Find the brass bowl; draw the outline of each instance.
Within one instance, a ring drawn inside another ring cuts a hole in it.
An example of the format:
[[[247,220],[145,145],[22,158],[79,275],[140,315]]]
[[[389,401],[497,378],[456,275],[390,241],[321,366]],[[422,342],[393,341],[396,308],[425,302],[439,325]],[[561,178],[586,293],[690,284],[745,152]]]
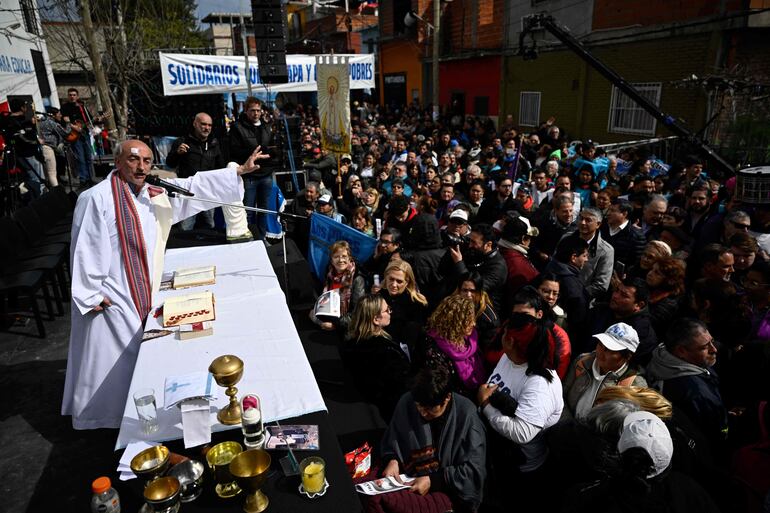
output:
[[[172,476],[166,476],[153,481],[144,489],[144,498],[153,511],[158,512],[169,510],[177,506],[179,502],[180,484],[177,478]]]
[[[259,513],[263,511],[268,507],[269,501],[266,495],[260,490],[266,481],[268,472],[271,464],[271,457],[267,452],[261,449],[251,449],[238,454],[230,463],[229,468],[230,472],[236,479],[241,488],[248,492],[243,509],[247,513]]]
[[[132,458],[130,465],[131,470],[139,477],[143,478],[149,481],[155,480],[165,473],[169,465],[170,452],[167,447],[160,445],[145,449]]]
[[[240,443],[231,441],[227,441],[216,445],[209,450],[206,455],[207,462],[216,482],[216,491],[217,495],[223,498],[232,497],[239,494],[241,490],[229,470],[229,465],[233,458],[244,451]]]
[[[224,355],[213,360],[208,369],[214,377],[218,385],[226,387],[232,386],[238,383],[242,377],[244,364],[242,360],[236,356],[232,355]]]

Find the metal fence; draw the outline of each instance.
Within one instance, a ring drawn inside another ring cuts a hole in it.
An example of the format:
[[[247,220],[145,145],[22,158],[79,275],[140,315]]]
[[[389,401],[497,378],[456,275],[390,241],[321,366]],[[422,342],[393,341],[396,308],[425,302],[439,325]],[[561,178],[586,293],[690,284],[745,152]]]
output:
[[[603,149],[609,155],[616,155],[626,149],[635,148],[637,152],[656,157],[661,160],[669,164],[679,156],[678,152],[681,145],[678,136],[672,136],[668,137],[636,140],[609,144],[600,144],[595,147]]]

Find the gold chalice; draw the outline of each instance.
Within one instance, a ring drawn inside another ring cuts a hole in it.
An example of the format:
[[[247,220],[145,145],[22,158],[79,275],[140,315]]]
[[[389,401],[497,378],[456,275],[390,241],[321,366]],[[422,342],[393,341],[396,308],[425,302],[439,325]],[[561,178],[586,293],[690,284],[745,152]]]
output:
[[[248,492],[243,509],[247,513],[260,513],[268,507],[269,503],[269,498],[260,490],[267,478],[267,474],[271,464],[271,457],[267,452],[261,449],[250,449],[239,454],[232,459],[229,466],[230,472],[236,479],[241,488]]]
[[[170,452],[167,447],[161,445],[148,448],[140,452],[131,459],[130,466],[131,470],[139,477],[146,480],[146,485],[162,476],[169,467],[169,460]]]
[[[223,387],[227,387],[226,394],[230,399],[229,405],[218,412],[217,416],[218,420],[221,424],[230,425],[240,424],[241,420],[241,408],[238,399],[236,397],[238,390],[235,386],[241,379],[243,372],[243,361],[235,355],[224,355],[215,359],[210,365],[208,370],[212,373],[217,384]]]
[[[144,489],[144,497],[147,505],[149,505],[151,511],[157,513],[175,513],[179,510],[180,504],[179,496],[180,492],[180,484],[177,478],[172,476],[168,476],[154,480]]]
[[[206,455],[207,462],[217,483],[215,489],[218,496],[222,498],[231,498],[241,493],[241,489],[235,481],[233,476],[230,472],[229,465],[233,458],[244,451],[240,443],[231,441],[227,441],[216,445],[210,449]]]

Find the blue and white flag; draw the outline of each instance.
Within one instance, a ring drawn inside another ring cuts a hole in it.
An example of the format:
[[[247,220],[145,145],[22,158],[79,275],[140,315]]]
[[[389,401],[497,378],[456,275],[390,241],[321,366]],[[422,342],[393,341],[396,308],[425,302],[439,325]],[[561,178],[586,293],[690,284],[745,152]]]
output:
[[[329,260],[329,247],[337,241],[344,240],[350,244],[354,258],[357,262],[361,263],[369,259],[373,254],[377,244],[377,240],[348,226],[320,214],[312,214],[311,219],[308,256],[311,268],[316,277],[324,279]]]
[[[280,238],[283,236],[283,232],[281,224],[276,214],[266,214],[266,237],[271,238]],[[268,203],[267,209],[274,211],[283,212],[286,205],[285,199],[279,187],[273,182],[273,188]]]

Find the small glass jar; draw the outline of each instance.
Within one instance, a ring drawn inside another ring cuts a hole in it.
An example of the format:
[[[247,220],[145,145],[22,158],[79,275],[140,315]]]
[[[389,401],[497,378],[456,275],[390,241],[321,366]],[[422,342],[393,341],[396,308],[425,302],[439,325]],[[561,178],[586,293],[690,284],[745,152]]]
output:
[[[265,440],[264,424],[262,419],[261,404],[259,397],[254,394],[250,394],[243,397],[241,403],[241,414],[242,432],[244,436],[244,445],[249,448],[263,448]]]

